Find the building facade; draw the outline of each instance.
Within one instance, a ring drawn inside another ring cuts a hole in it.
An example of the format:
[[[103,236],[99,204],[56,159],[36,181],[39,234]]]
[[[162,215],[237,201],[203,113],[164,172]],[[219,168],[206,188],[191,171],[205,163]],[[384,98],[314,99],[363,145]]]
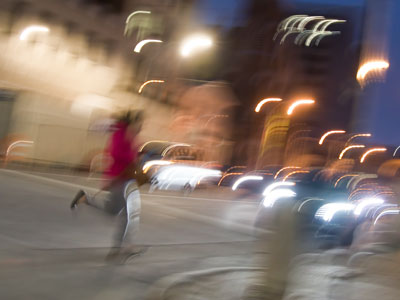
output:
[[[12,157],[13,152],[20,152],[18,147],[13,149],[8,147],[15,141],[29,141],[22,154],[32,161],[70,165],[86,165],[95,154],[104,148],[108,136],[103,132],[91,129],[99,126],[92,125],[106,120],[113,114],[125,109],[142,109],[146,111],[147,119],[141,137],[143,141],[154,139],[169,140],[168,126],[174,109],[171,105],[157,101],[157,97],[148,97],[136,93],[143,80],[136,76],[137,58],[133,54],[136,38],[124,36],[125,22],[128,13],[112,14],[95,5],[88,5],[81,1],[28,0],[24,1],[5,0],[0,3],[0,80],[2,116],[1,129],[2,155]],[[33,26],[40,26],[46,30],[30,30]]]

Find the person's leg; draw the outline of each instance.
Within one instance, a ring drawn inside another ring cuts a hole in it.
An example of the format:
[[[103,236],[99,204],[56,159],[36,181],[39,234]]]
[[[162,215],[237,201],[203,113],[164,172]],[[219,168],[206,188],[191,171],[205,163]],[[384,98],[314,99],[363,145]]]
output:
[[[93,195],[87,194],[86,195],[86,204],[92,207],[96,208],[105,212],[108,213],[108,203],[110,200],[110,192],[106,191],[101,191]]]
[[[109,196],[110,193],[106,191],[100,191],[97,193],[93,195],[91,195],[83,190],[80,190],[76,195],[71,203],[70,207],[71,209],[75,209],[78,205],[82,204],[86,204],[88,205],[104,211],[107,211],[108,208]]]
[[[122,195],[120,194],[118,195],[121,207],[123,204],[123,209],[119,212],[118,217],[118,225],[117,230],[114,237],[114,245],[118,247],[124,246],[132,244],[133,236],[138,230],[140,214],[141,205],[140,196],[137,183],[133,180],[126,182],[123,186],[122,191]]]

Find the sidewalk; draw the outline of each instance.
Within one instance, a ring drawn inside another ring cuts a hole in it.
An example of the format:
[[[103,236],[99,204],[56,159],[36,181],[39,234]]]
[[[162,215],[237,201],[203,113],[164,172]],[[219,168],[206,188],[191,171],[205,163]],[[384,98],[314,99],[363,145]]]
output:
[[[356,260],[351,260],[352,267],[348,265],[351,254],[336,250],[332,250],[321,254],[307,254],[299,256],[294,260],[287,288],[283,300],[377,300],[391,300],[400,299],[400,274],[399,267],[400,257],[399,253],[379,255],[362,255]],[[245,289],[259,282],[263,275],[262,269],[257,267],[232,267],[206,270],[197,272],[190,272],[172,275],[160,280],[148,295],[148,300],[172,299],[176,300],[191,299],[199,300],[214,299],[225,300],[248,299],[243,296]]]

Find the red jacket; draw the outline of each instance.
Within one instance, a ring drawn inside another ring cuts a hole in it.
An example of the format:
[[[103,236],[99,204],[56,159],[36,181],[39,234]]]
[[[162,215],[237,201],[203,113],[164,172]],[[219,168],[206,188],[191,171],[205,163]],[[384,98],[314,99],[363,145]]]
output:
[[[120,176],[123,171],[130,165],[136,161],[138,154],[138,149],[136,145],[133,136],[130,140],[126,133],[128,125],[122,122],[116,124],[116,130],[111,136],[107,150],[112,159],[112,163],[105,172],[105,174],[108,178],[112,179]]]

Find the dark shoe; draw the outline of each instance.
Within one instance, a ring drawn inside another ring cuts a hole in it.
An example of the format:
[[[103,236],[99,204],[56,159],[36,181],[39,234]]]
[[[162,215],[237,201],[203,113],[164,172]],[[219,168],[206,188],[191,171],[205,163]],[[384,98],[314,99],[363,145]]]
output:
[[[121,248],[117,247],[113,247],[115,248],[111,248],[105,259],[107,261],[105,262],[113,263],[117,263],[121,261]]]
[[[72,201],[70,205],[71,210],[75,209],[78,205],[79,204],[83,202],[86,202],[86,195],[84,191],[80,189]]]

